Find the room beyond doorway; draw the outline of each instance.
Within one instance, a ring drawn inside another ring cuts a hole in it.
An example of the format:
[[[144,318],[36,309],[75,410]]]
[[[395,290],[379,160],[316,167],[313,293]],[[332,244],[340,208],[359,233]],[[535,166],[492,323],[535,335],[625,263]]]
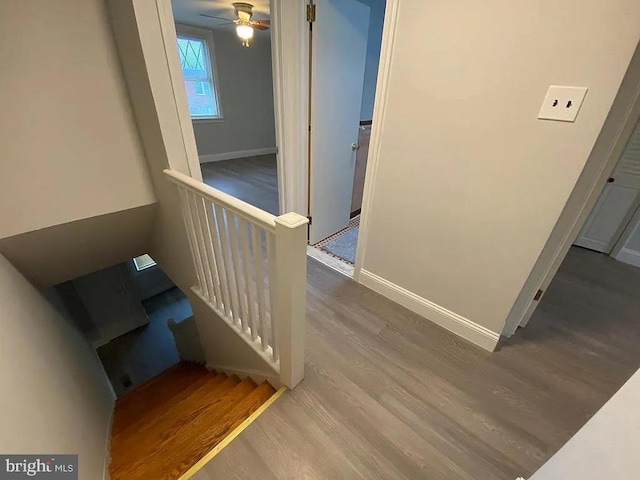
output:
[[[274,215],[279,215],[278,183],[277,172],[277,162],[275,154],[257,156],[205,163],[201,165],[203,181],[211,186]]]

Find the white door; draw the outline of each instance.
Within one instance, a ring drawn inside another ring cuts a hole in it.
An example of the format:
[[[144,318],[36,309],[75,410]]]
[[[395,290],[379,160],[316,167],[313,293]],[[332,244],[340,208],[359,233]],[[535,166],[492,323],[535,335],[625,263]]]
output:
[[[310,212],[312,219],[310,227],[310,243],[313,244],[348,226],[351,203],[363,86],[370,8],[356,0],[316,0],[316,18],[312,32],[311,87],[310,200]]]
[[[640,123],[638,123],[613,173],[579,235],[575,242],[575,245],[606,253],[610,253],[636,208],[640,197]]]

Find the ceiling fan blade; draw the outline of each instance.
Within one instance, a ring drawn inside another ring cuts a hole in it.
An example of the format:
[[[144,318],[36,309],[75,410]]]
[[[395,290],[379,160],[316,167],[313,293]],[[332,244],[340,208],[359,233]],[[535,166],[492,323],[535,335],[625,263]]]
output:
[[[264,25],[268,25],[266,26],[270,25],[270,20],[268,19],[264,19],[266,20],[257,20],[256,22],[261,24]]]
[[[251,26],[258,30],[269,30],[269,26],[260,24],[255,24]]]
[[[204,17],[217,19],[224,20],[228,22],[232,23],[235,21],[232,19],[220,17],[214,15],[210,15],[201,13],[199,15]]]

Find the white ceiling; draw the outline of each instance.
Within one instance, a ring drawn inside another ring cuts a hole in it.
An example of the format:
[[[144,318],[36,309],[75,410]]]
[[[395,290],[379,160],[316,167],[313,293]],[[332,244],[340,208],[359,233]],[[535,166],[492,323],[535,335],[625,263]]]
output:
[[[235,19],[234,10],[232,4],[234,0],[172,0],[172,5],[174,14],[174,18],[177,23],[199,26],[214,29],[233,29],[234,25],[221,25],[225,20],[212,19],[200,16],[201,13],[227,18],[231,20]],[[250,0],[246,2],[254,5],[252,20],[258,20],[269,19],[269,0]]]

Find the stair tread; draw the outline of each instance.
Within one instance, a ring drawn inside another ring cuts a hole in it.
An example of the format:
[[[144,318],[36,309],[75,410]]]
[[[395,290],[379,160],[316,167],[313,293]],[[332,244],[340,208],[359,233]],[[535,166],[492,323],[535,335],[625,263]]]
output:
[[[183,419],[164,425],[161,435],[155,438],[153,445],[137,446],[134,454],[129,450],[123,453],[127,454],[126,469],[113,471],[112,480],[120,478],[134,479],[139,478],[177,478],[222,440],[229,432],[243,421],[276,391],[272,387],[258,386],[250,379],[245,379],[230,390],[222,394],[214,402],[208,402],[196,412],[190,412],[188,419]],[[126,471],[126,475],[117,476]]]
[[[222,384],[230,378],[223,374],[210,375],[205,374],[203,375],[191,376],[187,375],[181,382],[175,382],[167,387],[168,391],[163,393],[162,399],[151,399],[151,401],[140,400],[136,405],[119,412],[116,418],[118,423],[114,419],[113,438],[120,437],[127,434],[131,429],[139,430],[145,428],[145,426],[155,422],[166,412],[176,408],[182,403],[191,395],[200,391],[203,387],[207,390]]]
[[[166,434],[179,426],[190,421],[198,416],[200,412],[215,404],[218,399],[234,388],[241,380],[236,376],[227,377],[221,382],[213,378],[206,382],[183,398],[179,399],[163,411],[151,417],[145,417],[146,421],[140,423],[131,436],[131,428],[113,435],[111,449],[114,455],[121,455],[124,460],[131,460],[133,454],[138,455],[147,450],[146,446],[137,445],[139,438],[144,438],[150,450],[152,446],[162,442]],[[223,378],[222,374],[217,378]]]
[[[182,362],[150,380],[144,384],[127,393],[124,397],[117,399],[116,406],[118,414],[114,420],[114,430],[118,431],[135,420],[146,414],[150,408],[156,408],[175,401],[174,396],[186,396],[189,391],[195,389],[201,381],[205,381],[212,375],[218,375],[210,372],[200,365]]]
[[[179,362],[168,369],[164,371],[128,392],[121,397],[117,399],[117,405],[122,406],[131,403],[132,399],[139,399],[141,395],[147,395],[154,396],[162,392],[161,390],[166,383],[172,378],[182,378],[185,374],[192,373],[198,373],[205,374],[209,371],[204,366],[190,362]]]

